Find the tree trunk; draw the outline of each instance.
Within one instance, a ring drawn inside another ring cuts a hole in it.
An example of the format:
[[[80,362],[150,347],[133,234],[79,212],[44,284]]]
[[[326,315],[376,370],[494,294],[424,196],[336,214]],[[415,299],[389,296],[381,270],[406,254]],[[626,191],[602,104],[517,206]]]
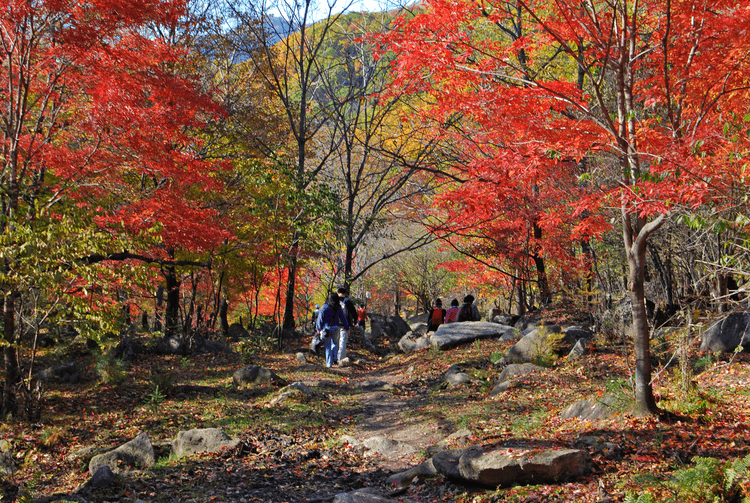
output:
[[[165,336],[171,336],[177,333],[179,326],[179,316],[180,290],[181,282],[178,280],[175,267],[171,266],[164,267],[164,272],[166,283],[167,299],[165,313]]]
[[[283,324],[282,326],[283,330],[294,330],[295,326],[294,311],[295,290],[297,267],[297,254],[299,247],[299,241],[300,239],[299,232],[295,230],[293,237],[293,243],[290,249],[288,264],[288,273],[285,304],[284,309]],[[279,343],[281,343],[281,334],[280,339]]]
[[[13,291],[5,297],[3,304],[3,320],[4,324],[3,331],[3,338],[7,344],[3,347],[4,359],[4,372],[5,378],[3,388],[2,403],[2,407],[0,420],[3,420],[9,415],[16,417],[18,413],[18,406],[17,393],[18,387],[21,382],[21,374],[17,351],[15,347],[16,340],[15,319],[15,305],[18,293]]]
[[[513,287],[514,307],[511,311],[511,315],[523,316],[526,312],[526,301],[524,287],[522,279],[519,277],[520,271],[516,268],[516,277],[513,278]]]
[[[222,334],[225,338],[228,337],[229,327],[227,316],[228,308],[228,303],[226,299],[222,299],[219,310],[219,315]]]
[[[635,407],[634,412],[639,415],[658,414],[660,411],[656,404],[651,383],[650,334],[646,312],[645,297],[645,275],[646,249],[649,236],[659,228],[664,220],[663,215],[651,222],[647,223],[640,219],[636,219],[636,228],[632,228],[630,216],[623,214],[623,236],[629,270],[628,279],[628,287],[631,297],[633,321],[635,363]]]
[[[163,317],[162,312],[164,295],[164,286],[158,285],[156,293],[156,301],[154,317],[154,323],[153,330],[156,332],[161,332],[162,328],[162,321]]]
[[[544,258],[539,255],[540,246],[537,247],[532,256],[536,267],[540,301],[540,305],[547,305],[552,301],[546,270]],[[536,240],[541,241],[542,237],[542,230],[535,221],[533,226],[534,236]]]

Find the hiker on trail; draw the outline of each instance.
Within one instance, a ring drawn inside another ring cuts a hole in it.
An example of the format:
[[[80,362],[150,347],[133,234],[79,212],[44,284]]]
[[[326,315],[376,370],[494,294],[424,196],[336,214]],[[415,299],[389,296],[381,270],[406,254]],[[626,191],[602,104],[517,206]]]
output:
[[[451,302],[451,307],[446,311],[445,322],[446,324],[458,321],[459,303],[458,299],[453,299]]]
[[[463,303],[464,302],[459,311],[458,318],[458,322],[467,321],[481,321],[481,316],[477,307],[473,304],[474,298],[472,295],[468,295],[463,299]]]
[[[435,302],[434,306],[430,312],[430,317],[428,323],[428,332],[433,332],[437,330],[439,326],[444,323],[446,314],[446,310],[442,306],[442,301],[439,297]]]
[[[346,349],[349,333],[349,326],[353,326],[357,320],[357,311],[353,302],[348,297],[349,293],[348,289],[344,287],[340,287],[338,290],[338,296],[346,318],[347,318],[348,325],[346,331],[341,330],[340,338],[338,348],[338,361],[344,360],[342,359],[346,357]]]
[[[350,326],[341,305],[339,297],[336,292],[332,292],[326,302],[323,306],[316,322],[316,329],[319,331],[321,340],[325,345],[325,359],[326,367],[330,367],[334,364],[338,362],[340,335],[347,334]]]
[[[312,316],[312,320],[314,333],[310,348],[310,349],[313,354],[317,354],[318,345],[320,344],[320,334],[316,326],[317,322],[320,312],[320,305],[316,303]]]
[[[362,329],[363,333],[365,329],[365,324],[368,317],[366,310],[365,304],[360,304],[357,313],[357,325]]]

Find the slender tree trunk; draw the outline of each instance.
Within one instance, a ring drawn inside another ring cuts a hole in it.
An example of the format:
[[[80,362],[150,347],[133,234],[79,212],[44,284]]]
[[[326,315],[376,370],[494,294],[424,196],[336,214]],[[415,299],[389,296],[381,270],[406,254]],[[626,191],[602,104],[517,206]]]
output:
[[[293,243],[289,253],[288,266],[288,273],[285,304],[284,309],[283,324],[282,326],[283,330],[294,330],[295,326],[294,311],[294,307],[297,265],[297,254],[299,247],[299,243],[300,239],[299,232],[295,230],[293,237]]]
[[[537,245],[532,257],[536,266],[537,276],[537,282],[539,290],[540,302],[541,305],[547,305],[551,302],[552,298],[549,286],[548,278],[546,274],[546,268],[544,259],[539,254],[540,245]],[[533,225],[534,239],[541,242],[542,236],[542,230],[535,221]]]
[[[165,336],[170,336],[174,335],[178,332],[179,324],[180,289],[181,283],[177,277],[175,267],[171,266],[164,267],[166,285],[167,299],[165,313]]]
[[[157,288],[156,294],[154,319],[154,323],[153,330],[156,332],[161,332],[162,326],[163,314],[162,314],[164,294],[164,287],[160,285]]]
[[[526,312],[526,300],[523,282],[519,275],[520,275],[520,270],[516,268],[516,275],[513,279],[513,296],[514,302],[512,303],[515,307],[511,311],[511,315],[523,316]]]
[[[635,413],[641,415],[656,414],[660,412],[656,404],[651,383],[652,369],[650,355],[650,332],[646,313],[645,298],[645,276],[646,250],[649,236],[661,226],[664,220],[663,214],[650,223],[637,219],[635,229],[631,223],[630,216],[623,213],[623,235],[629,271],[628,278],[628,287],[631,297],[633,321],[634,349],[636,363],[635,368]]]
[[[219,314],[221,330],[224,337],[228,337],[229,327],[227,316],[228,308],[228,303],[226,299],[222,299],[219,310]]]
[[[12,290],[5,298],[3,304],[4,339],[6,343],[3,349],[4,359],[4,373],[5,377],[3,389],[2,404],[2,416],[0,420],[4,420],[9,415],[16,417],[18,413],[18,408],[17,391],[21,381],[21,374],[17,351],[15,347],[16,340],[15,311],[15,306],[18,293]]]

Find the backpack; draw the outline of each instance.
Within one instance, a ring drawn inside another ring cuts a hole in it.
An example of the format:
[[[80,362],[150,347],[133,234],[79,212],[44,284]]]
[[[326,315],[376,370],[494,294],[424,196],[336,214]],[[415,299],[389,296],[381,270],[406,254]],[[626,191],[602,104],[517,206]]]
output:
[[[434,307],[436,308],[433,308],[433,312],[431,318],[431,325],[433,326],[437,326],[443,323],[442,314],[442,308],[438,307]]]
[[[348,323],[349,322],[350,326],[357,321],[357,311],[356,307],[353,302],[348,297],[342,302],[347,318]]]
[[[458,306],[454,306],[447,310],[445,322],[448,323],[456,322],[459,310]]]
[[[467,321],[473,321],[472,308],[471,304],[465,303],[461,308],[458,315],[458,322]]]

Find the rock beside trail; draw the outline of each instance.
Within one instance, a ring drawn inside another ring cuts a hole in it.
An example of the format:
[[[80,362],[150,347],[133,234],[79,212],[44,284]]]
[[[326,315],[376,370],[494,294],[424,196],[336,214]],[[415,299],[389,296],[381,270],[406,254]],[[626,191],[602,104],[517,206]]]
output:
[[[587,474],[591,469],[591,458],[587,451],[576,449],[538,449],[522,450],[496,449],[488,451],[474,446],[462,454],[458,462],[458,470],[464,480],[490,487],[505,487],[518,484],[534,484],[562,482]]]
[[[233,382],[235,387],[238,388],[249,385],[259,386],[265,384],[271,383],[285,386],[287,383],[272,370],[255,365],[250,365],[238,370],[233,373]]]
[[[89,463],[89,471],[92,476],[102,467],[106,466],[114,473],[118,474],[132,469],[150,467],[155,463],[155,454],[153,446],[147,433],[143,432],[134,439],[120,446],[115,449],[93,457]]]
[[[368,488],[364,488],[348,493],[340,493],[335,495],[333,499],[333,503],[385,503],[396,502],[394,500],[384,497],[377,492]]]
[[[459,322],[440,325],[437,330],[430,338],[430,346],[436,349],[445,350],[477,340],[494,338],[502,340],[512,340],[517,332],[513,327],[490,322]]]
[[[411,330],[408,323],[399,316],[393,315],[382,315],[373,313],[368,315],[370,318],[370,335],[369,339],[374,342],[383,339],[390,341],[397,341]]]
[[[220,429],[212,428],[196,429],[185,431],[180,431],[177,436],[172,442],[172,451],[175,457],[179,458],[203,452],[217,452],[225,448],[233,448],[237,446],[240,441],[230,437]]]
[[[733,352],[738,346],[743,346],[746,351],[750,349],[750,313],[742,312],[736,312],[730,314],[725,318],[712,324],[702,335],[700,349],[702,351],[711,351],[716,353],[729,352]]]
[[[571,480],[589,473],[592,466],[591,458],[587,450],[546,448],[537,446],[524,446],[516,442],[510,441],[505,445],[490,449],[474,446],[466,448],[441,451],[435,454],[427,461],[406,471],[393,475],[387,480],[387,484],[406,486],[413,480],[437,474],[459,483],[477,484],[489,487],[506,487],[514,485],[556,483]]]
[[[404,353],[416,351],[430,347],[430,342],[431,336],[428,334],[421,334],[417,332],[410,331],[401,338],[398,343],[399,349]]]
[[[579,400],[569,406],[561,412],[561,419],[570,419],[575,418],[583,420],[589,420],[606,419],[614,414],[616,402],[616,398],[610,394],[600,399],[585,399]]]

